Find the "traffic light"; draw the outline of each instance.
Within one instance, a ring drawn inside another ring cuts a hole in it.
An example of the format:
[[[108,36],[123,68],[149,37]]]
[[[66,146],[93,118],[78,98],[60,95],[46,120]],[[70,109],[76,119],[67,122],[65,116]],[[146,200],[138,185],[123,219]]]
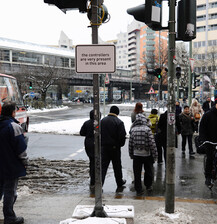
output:
[[[200,86],[200,74],[192,73],[193,83],[193,87],[194,89],[199,86]]]
[[[32,82],[30,80],[29,84],[29,88],[31,91],[33,87],[32,86]]]
[[[161,77],[162,79],[161,68],[156,68],[158,69],[148,69],[147,72],[148,74],[156,76],[160,81]]]
[[[153,30],[157,31],[163,29],[161,25],[162,6],[162,0],[146,0],[144,4],[128,9],[127,8],[127,13],[134,16],[134,17],[137,21],[144,22],[147,26]]]
[[[177,35],[176,39],[179,40],[186,41],[190,41],[196,38],[196,0],[182,0],[178,2],[178,6],[177,25]]]
[[[80,10],[78,11],[83,13],[87,12],[87,1],[89,0],[44,0],[44,4],[45,3],[51,4],[56,6],[64,12],[64,14],[67,10],[78,9]]]
[[[181,67],[177,66],[179,67],[176,67],[176,76],[178,80],[181,76]]]

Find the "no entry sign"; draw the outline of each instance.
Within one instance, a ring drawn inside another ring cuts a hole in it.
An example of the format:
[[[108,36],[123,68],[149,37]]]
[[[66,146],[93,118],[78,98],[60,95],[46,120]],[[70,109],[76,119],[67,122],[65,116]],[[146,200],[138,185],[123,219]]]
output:
[[[113,73],[117,70],[116,69],[115,45],[77,45],[75,54],[76,58],[76,72],[79,73]]]

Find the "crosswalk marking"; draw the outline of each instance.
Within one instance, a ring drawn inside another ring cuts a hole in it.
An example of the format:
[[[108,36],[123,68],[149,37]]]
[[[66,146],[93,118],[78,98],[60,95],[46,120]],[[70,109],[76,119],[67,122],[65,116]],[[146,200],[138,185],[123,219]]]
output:
[[[64,158],[64,160],[68,160],[77,155],[79,154],[77,153],[80,153],[84,151],[84,148],[80,149],[79,149],[74,153],[70,154],[68,157]]]

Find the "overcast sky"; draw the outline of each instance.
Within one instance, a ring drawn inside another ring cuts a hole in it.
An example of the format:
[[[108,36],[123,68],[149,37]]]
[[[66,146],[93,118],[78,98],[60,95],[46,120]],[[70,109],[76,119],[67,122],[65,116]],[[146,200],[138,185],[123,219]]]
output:
[[[0,37],[10,38],[16,40],[21,40],[34,43],[45,44],[58,44],[58,42],[61,30],[63,30],[66,34],[73,42],[73,44],[91,44],[91,28],[87,28],[90,24],[86,14],[79,13],[78,10],[69,11],[65,14],[55,6],[50,6],[44,3],[44,0],[0,0],[0,19],[1,23],[0,28]],[[104,4],[106,5],[111,16],[111,20],[107,23],[100,26],[99,31],[99,36],[104,40],[116,39],[116,34],[127,31],[127,26],[134,18],[126,13],[126,9],[132,7],[136,6],[145,2],[144,0],[104,0]]]

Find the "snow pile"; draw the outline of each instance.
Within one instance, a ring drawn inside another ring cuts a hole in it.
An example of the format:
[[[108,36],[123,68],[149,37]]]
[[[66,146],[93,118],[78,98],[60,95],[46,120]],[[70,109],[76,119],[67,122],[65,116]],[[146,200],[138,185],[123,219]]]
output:
[[[102,218],[92,217],[88,217],[88,218],[80,220],[74,219],[68,219],[60,222],[59,224],[126,224],[126,220],[125,219],[113,218]]]
[[[77,119],[61,121],[52,122],[36,124],[33,124],[29,126],[29,132],[45,133],[62,134],[71,135],[80,133],[79,132],[81,127],[86,120],[88,120],[88,118],[83,118],[81,119]],[[122,116],[118,117],[124,122],[127,134],[129,134],[129,132],[131,124],[131,118],[126,116]]]
[[[24,196],[28,196],[34,193],[32,190],[30,190],[28,186],[21,186],[20,188],[19,186],[17,193],[19,196],[19,197],[22,196],[20,197]]]
[[[57,107],[50,109],[45,108],[41,109],[34,109],[30,107],[28,109],[27,114],[38,113],[48,112],[52,111],[56,111],[68,109],[68,106],[60,106],[62,107]]]
[[[185,224],[189,224],[193,223],[194,218],[189,215],[188,216],[189,211],[184,209],[178,209],[173,213],[170,214],[165,212],[165,208],[159,208],[158,210],[144,214],[141,216],[136,215],[137,222],[143,224],[143,223],[154,224],[158,223],[165,224],[181,224],[179,223]]]

